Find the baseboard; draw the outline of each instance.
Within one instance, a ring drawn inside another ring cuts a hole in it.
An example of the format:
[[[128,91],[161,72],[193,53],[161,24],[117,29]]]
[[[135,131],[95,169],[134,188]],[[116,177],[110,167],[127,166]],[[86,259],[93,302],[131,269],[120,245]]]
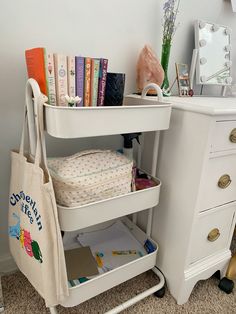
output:
[[[1,256],[0,257],[0,274],[7,274],[18,270],[17,266],[14,261],[11,255],[9,254],[5,254]]]

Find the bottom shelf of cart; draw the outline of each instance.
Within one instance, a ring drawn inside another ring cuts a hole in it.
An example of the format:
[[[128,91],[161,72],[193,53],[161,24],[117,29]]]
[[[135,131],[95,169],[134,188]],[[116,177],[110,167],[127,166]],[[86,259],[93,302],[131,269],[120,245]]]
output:
[[[156,258],[158,249],[158,245],[153,240],[149,238],[149,239],[156,248],[154,252],[145,255],[137,259],[126,264],[116,268],[89,280],[76,286],[69,288],[69,295],[61,304],[62,306],[67,307],[72,307],[77,305],[87,300],[132,278],[154,267],[156,263]],[[146,234],[132,222],[127,217],[123,217],[121,220],[129,229],[132,234],[136,239],[139,242],[143,245],[148,238]]]

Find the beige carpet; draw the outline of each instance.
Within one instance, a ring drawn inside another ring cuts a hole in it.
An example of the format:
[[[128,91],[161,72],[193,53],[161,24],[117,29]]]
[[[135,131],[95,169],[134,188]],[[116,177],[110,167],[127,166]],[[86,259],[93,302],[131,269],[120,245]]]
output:
[[[227,295],[218,288],[218,281],[215,277],[204,281],[198,282],[193,291],[188,302],[182,306],[178,306],[167,290],[164,298],[159,299],[152,295],[141,301],[123,312],[124,314],[133,313],[141,314],[145,313],[152,314],[190,313],[207,314],[217,313],[226,314],[231,314],[236,313],[236,287],[231,294]],[[58,306],[58,313],[63,314],[89,314],[102,313],[125,301],[136,294],[157,283],[157,279],[153,273],[149,271],[98,296],[78,306],[71,308],[65,308]],[[50,312],[45,307],[43,299],[38,294],[29,283],[27,279],[19,272],[14,274],[2,277],[2,284],[5,307],[5,314],[45,314]]]

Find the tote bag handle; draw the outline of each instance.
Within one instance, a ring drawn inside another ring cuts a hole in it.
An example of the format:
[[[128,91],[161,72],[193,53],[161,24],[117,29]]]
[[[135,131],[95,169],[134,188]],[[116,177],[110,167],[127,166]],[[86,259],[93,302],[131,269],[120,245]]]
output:
[[[28,151],[34,156],[34,163],[39,166],[41,163],[47,171],[46,153],[46,149],[44,133],[43,112],[43,105],[45,101],[45,97],[41,94],[39,86],[37,82],[33,79],[29,79],[26,84],[25,95],[25,110],[23,127],[21,139],[20,150],[20,154],[24,156],[25,139],[26,131],[26,127],[28,124],[27,135],[29,138],[29,147]]]

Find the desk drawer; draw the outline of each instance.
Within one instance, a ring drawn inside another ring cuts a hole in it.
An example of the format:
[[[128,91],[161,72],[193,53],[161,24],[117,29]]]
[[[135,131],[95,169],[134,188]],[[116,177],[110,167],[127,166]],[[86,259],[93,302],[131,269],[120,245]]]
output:
[[[236,206],[234,202],[234,205],[230,204],[224,205],[214,209],[199,214],[195,224],[194,229],[193,237],[191,242],[190,257],[190,263],[193,263],[203,258],[211,255],[221,250],[229,248],[232,234],[234,228],[235,218],[235,212]]]
[[[215,125],[212,137],[211,146],[211,152],[215,152],[219,151],[230,150],[236,149],[236,121],[219,121],[215,123]]]
[[[236,200],[236,155],[231,155],[223,156],[215,158],[212,158],[207,161],[207,165],[205,168],[204,173],[202,177],[201,186],[199,193],[198,210],[202,211]]]

